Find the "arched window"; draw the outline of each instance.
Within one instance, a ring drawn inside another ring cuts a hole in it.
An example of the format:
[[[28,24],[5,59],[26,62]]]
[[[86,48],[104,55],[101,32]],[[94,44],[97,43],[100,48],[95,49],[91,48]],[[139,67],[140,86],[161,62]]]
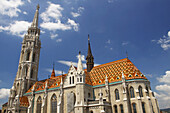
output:
[[[142,102],[142,107],[143,113],[146,113],[145,108],[145,104],[146,103]]]
[[[30,78],[33,78],[34,70],[32,68]]]
[[[25,69],[25,74],[27,77],[28,73],[28,66],[26,66]]]
[[[77,82],[79,82],[79,78],[77,78]]]
[[[71,77],[69,77],[70,85],[71,83]]]
[[[93,113],[93,111],[90,111],[90,113]]]
[[[136,104],[134,103],[132,104],[133,108],[133,113],[137,113],[136,106]]]
[[[90,92],[89,94],[88,92],[88,98],[92,97],[91,96]]]
[[[51,113],[57,113],[57,98],[55,94],[53,94],[53,96],[51,98]]]
[[[143,97],[142,88],[140,85],[138,88],[139,92],[139,96],[142,97]]]
[[[27,54],[26,61],[29,61],[30,55],[30,51],[28,51]]]
[[[37,108],[36,113],[41,113],[42,100],[41,97],[38,97],[37,102]]]
[[[74,76],[72,76],[72,84],[74,84]]]
[[[82,77],[80,77],[80,82],[82,82]]]
[[[121,99],[119,97],[119,90],[117,89],[116,88],[115,93],[116,100],[117,100]]]
[[[117,106],[118,105],[114,105],[114,109],[115,113],[118,113]]]
[[[123,106],[121,103],[120,107],[121,113],[124,113]]]
[[[134,89],[131,85],[130,90],[130,94],[131,98],[135,98]]]
[[[33,56],[33,60],[31,61],[35,62],[35,58],[36,56],[34,52]]]

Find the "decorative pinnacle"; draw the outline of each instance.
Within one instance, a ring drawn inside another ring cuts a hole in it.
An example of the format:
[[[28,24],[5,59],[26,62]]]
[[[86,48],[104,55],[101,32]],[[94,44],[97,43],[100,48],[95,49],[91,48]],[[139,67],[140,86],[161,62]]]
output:
[[[79,51],[79,56],[81,53],[81,51]]]
[[[90,39],[90,37],[88,33],[88,42]]]
[[[54,71],[55,64],[53,61],[53,69]]]
[[[38,11],[40,7],[38,3],[37,8]]]
[[[126,50],[126,56],[128,59],[128,52]]]

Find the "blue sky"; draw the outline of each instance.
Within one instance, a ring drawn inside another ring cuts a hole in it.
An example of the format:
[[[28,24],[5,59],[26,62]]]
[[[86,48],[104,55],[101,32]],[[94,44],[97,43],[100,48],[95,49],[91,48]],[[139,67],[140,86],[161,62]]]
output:
[[[151,87],[157,97],[160,108],[165,108],[170,107],[170,59],[170,14],[170,1],[168,0],[71,0],[49,0],[51,1],[43,0],[2,0],[0,6],[0,61],[0,105],[7,101],[8,92],[12,85],[17,72],[18,63],[21,49],[22,38],[26,31],[32,20],[38,3],[40,4],[39,26],[41,30],[41,35],[40,37],[42,44],[40,55],[40,59],[39,72],[38,76],[39,80],[47,78],[51,73],[52,65],[54,61],[55,63],[56,74],[61,74],[61,71],[67,72],[71,61],[76,65],[78,52],[81,51],[86,57],[87,51],[87,36],[90,34],[91,45],[96,65],[105,63],[125,58],[126,56],[126,51],[128,51],[129,58],[137,67],[151,82]]]

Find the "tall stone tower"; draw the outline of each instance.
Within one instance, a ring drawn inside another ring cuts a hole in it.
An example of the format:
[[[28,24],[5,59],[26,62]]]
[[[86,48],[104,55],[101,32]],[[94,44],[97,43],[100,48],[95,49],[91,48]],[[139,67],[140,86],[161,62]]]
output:
[[[93,67],[94,67],[94,58],[91,51],[90,41],[89,34],[88,37],[88,53],[86,58],[87,72],[90,72]]]
[[[12,107],[13,102],[16,97],[18,98],[23,96],[26,91],[37,81],[38,70],[39,62],[40,50],[41,46],[41,42],[39,38],[40,34],[40,30],[38,27],[39,6],[40,5],[37,5],[37,7],[31,27],[29,27],[27,33],[24,37],[22,44],[21,52],[20,57],[18,69],[15,80],[14,81],[13,85],[10,91],[10,95],[8,103],[8,107]]]

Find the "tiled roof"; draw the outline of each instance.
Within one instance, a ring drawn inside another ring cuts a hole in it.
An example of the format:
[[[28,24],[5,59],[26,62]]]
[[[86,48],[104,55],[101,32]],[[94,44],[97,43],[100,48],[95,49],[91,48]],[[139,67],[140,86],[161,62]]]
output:
[[[128,58],[123,59],[119,60],[104,64],[97,66],[94,67],[90,72],[86,74],[86,83],[90,85],[94,85],[92,86],[103,84],[105,83],[105,79],[106,75],[107,75],[109,83],[119,81],[123,80],[122,79],[122,70],[124,74],[126,80],[131,79],[139,79],[144,78],[142,79],[147,79],[136,67]]]
[[[84,70],[85,72],[86,77],[85,80],[86,84],[88,84],[93,86],[102,85],[100,84],[105,84],[105,80],[106,76],[107,75],[109,83],[115,82],[122,81],[122,73],[123,71],[126,80],[133,79],[147,79],[136,67],[128,58],[124,58],[126,59],[123,59],[115,61],[108,63],[93,67],[93,69],[89,72],[88,73],[86,69]],[[66,75],[67,77],[67,74],[64,74],[64,75],[49,77],[51,78],[40,81],[37,81],[26,93],[32,92],[33,86],[36,92],[37,91],[44,90],[47,82],[48,89],[49,89],[61,86],[60,85],[61,79],[62,76],[63,78],[63,82]]]
[[[41,81],[37,81],[26,93],[32,92],[33,89],[33,87],[35,91],[40,91],[45,89],[46,83],[48,88],[48,89],[55,88],[55,87],[59,87],[61,82],[61,77],[63,77],[63,80],[65,78],[66,74],[62,75],[53,77],[51,77],[48,79]]]
[[[28,98],[25,96],[21,97],[20,97],[19,101],[20,99],[20,106],[24,107],[28,107],[29,105]]]

